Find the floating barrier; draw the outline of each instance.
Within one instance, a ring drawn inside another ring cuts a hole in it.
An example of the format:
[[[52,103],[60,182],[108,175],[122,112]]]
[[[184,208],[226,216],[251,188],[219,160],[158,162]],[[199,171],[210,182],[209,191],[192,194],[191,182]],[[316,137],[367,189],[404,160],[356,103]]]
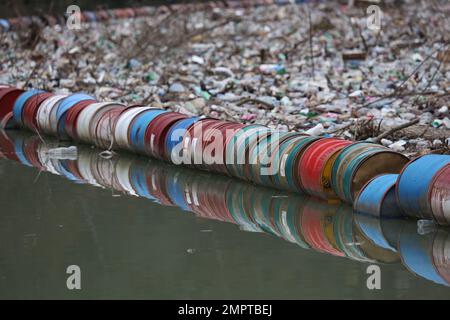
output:
[[[444,165],[450,163],[450,156],[429,155],[432,161],[416,160],[409,163],[407,157],[386,147],[372,143],[362,142],[353,143],[342,139],[315,137],[296,132],[280,132],[261,125],[247,125],[210,118],[190,118],[183,114],[141,105],[129,106],[114,102],[98,102],[87,94],[56,95],[38,90],[29,90],[16,95],[16,101],[8,100],[4,108],[11,109],[16,123],[39,133],[47,133],[62,138],[69,138],[91,144],[106,150],[123,149],[199,169],[221,173],[259,184],[299,193],[304,193],[328,200],[340,199],[349,203],[357,202],[356,209],[375,216],[388,216],[397,211],[396,200],[405,213],[411,216],[435,220],[441,224],[449,224],[449,212],[447,201],[450,187],[445,177],[438,179],[431,197],[433,177]],[[402,172],[396,184],[392,175]],[[421,172],[426,170],[425,179],[421,179]],[[0,94],[10,89],[0,87]],[[371,180],[382,174],[386,176]],[[419,184],[413,182],[420,178]]]
[[[363,262],[378,263],[397,263],[401,261],[410,271],[419,276],[439,284],[450,286],[450,265],[449,261],[450,235],[448,230],[440,228],[424,236],[417,234],[415,223],[407,220],[391,219],[379,219],[370,215],[354,215],[350,206],[344,204],[334,205],[309,197],[262,187],[258,188],[246,182],[179,167],[170,166],[161,162],[122,155],[107,159],[100,157],[97,150],[79,146],[77,159],[53,159],[48,152],[53,141],[48,141],[45,145],[37,135],[32,136],[20,131],[11,131],[5,132],[0,130],[0,154],[4,155],[9,154],[7,158],[46,171],[60,175],[76,183],[89,184],[129,195],[144,197],[164,205],[175,205],[200,217],[236,224],[243,230],[254,232],[267,232],[306,249],[334,256]],[[374,188],[374,180],[381,187],[381,180],[377,177],[365,186],[363,193],[368,188]],[[395,176],[386,180],[388,186],[392,186]]]

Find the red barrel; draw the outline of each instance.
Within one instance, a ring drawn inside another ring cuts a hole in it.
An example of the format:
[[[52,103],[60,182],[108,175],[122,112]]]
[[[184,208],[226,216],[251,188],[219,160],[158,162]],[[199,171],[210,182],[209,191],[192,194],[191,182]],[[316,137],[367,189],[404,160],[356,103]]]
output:
[[[308,194],[318,196],[326,199],[331,198],[337,198],[331,188],[330,180],[331,176],[331,166],[330,162],[335,154],[339,152],[343,148],[352,142],[335,138],[325,138],[314,142],[305,150],[297,164],[300,177],[299,182],[302,189]],[[329,170],[325,170],[327,166]]]
[[[174,112],[167,112],[169,113],[164,113],[156,117],[151,121],[147,127],[145,132],[144,141],[147,153],[154,157],[160,159],[169,160],[170,158],[165,152],[165,142],[166,136],[171,126],[180,120],[187,118],[188,116],[180,113]]]
[[[11,118],[14,104],[19,95],[20,95],[25,91],[20,89],[14,88],[5,88],[7,89],[2,89],[0,93],[0,128],[3,127],[7,127],[8,122]]]
[[[38,133],[38,128],[36,116],[38,111],[39,107],[43,101],[54,95],[48,92],[43,93],[37,94],[28,99],[25,103],[22,110],[22,119],[24,126],[33,131]]]
[[[450,225],[450,163],[439,170],[434,176],[429,188],[429,194],[428,198],[430,203],[433,216],[439,224],[446,225]]]
[[[65,129],[68,136],[74,140],[79,140],[77,133],[77,125],[76,127],[78,117],[82,110],[91,104],[96,102],[96,100],[82,100],[77,103],[70,108],[67,112],[65,119]]]

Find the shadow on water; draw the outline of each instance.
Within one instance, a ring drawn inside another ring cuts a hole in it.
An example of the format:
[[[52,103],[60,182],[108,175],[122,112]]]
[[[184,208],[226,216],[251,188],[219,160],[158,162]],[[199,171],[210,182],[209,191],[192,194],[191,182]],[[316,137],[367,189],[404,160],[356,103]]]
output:
[[[450,232],[446,229],[435,229],[424,235],[418,235],[416,221],[392,219],[383,220],[353,213],[349,205],[328,203],[310,197],[259,187],[237,180],[124,154],[108,159],[99,156],[99,150],[79,145],[77,155],[53,157],[48,150],[60,144],[51,141],[44,144],[40,138],[25,132],[0,131],[0,198],[2,211],[0,226],[0,298],[269,298],[450,298],[450,268]],[[66,287],[66,267],[73,264],[80,265],[83,277],[82,291],[69,291]],[[381,266],[382,290],[369,290],[366,285],[368,275],[366,269],[371,263]]]

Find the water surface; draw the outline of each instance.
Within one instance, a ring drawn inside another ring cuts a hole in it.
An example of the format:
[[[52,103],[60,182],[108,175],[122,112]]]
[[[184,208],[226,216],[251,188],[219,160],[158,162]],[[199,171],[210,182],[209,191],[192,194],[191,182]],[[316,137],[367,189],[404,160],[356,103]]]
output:
[[[17,132],[0,133],[0,299],[93,299],[129,298],[146,299],[252,299],[354,298],[370,299],[391,298],[450,299],[450,289],[444,280],[450,266],[436,268],[438,259],[448,257],[450,238],[447,230],[441,229],[422,236],[417,234],[415,221],[392,221],[384,223],[374,220],[358,219],[349,206],[324,203],[312,198],[259,187],[225,177],[177,167],[124,154],[109,160],[101,158],[95,149],[79,147],[77,159],[62,160],[50,159],[46,154],[47,147],[37,137]],[[369,290],[366,285],[367,277],[366,268],[372,264],[380,265],[382,290]],[[68,290],[66,269],[70,264],[81,267],[81,290]],[[375,230],[388,242],[384,248],[360,229],[361,222]],[[405,264],[405,260],[414,262],[415,274]]]

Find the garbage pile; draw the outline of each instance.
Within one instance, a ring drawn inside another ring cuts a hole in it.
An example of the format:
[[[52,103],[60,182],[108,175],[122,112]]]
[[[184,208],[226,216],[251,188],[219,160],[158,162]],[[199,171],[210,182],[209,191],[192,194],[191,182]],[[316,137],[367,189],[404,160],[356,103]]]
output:
[[[64,25],[35,26],[2,34],[0,57],[0,82],[23,88],[39,88],[63,94],[83,91],[102,100],[112,100],[127,104],[147,104],[191,115],[202,115],[249,124],[260,124],[285,131],[306,130],[315,135],[325,134],[354,141],[374,141],[392,149],[413,156],[430,152],[449,153],[450,117],[448,101],[449,75],[448,19],[445,13],[449,5],[447,1],[434,2],[405,0],[401,6],[380,5],[383,14],[381,32],[368,29],[365,7],[347,7],[346,1],[293,4],[280,0],[284,5],[245,6],[243,1],[233,1],[222,7],[217,1],[214,8],[198,8],[192,4],[154,8],[149,17],[99,21],[81,25],[81,30],[70,30]],[[406,128],[383,135],[404,124]]]

